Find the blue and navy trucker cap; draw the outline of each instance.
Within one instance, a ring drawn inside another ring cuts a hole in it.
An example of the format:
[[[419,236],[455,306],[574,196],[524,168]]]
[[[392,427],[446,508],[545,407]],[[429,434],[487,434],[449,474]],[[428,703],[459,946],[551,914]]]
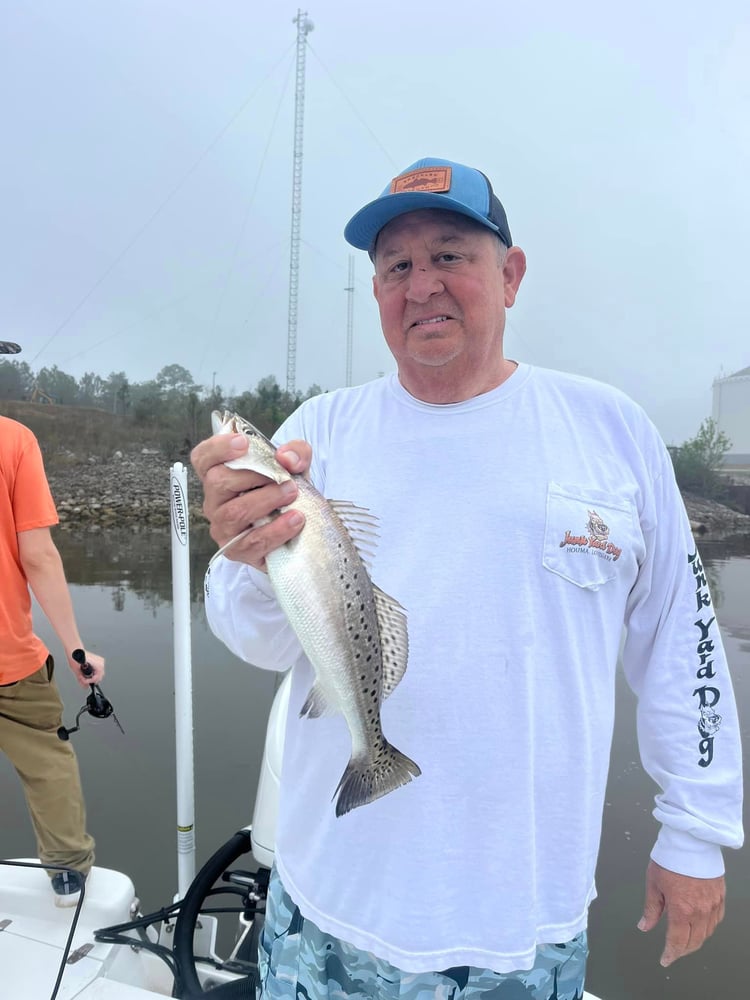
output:
[[[495,232],[507,247],[513,244],[504,208],[495,195],[488,179],[481,171],[452,161],[433,158],[422,158],[395,177],[377,199],[364,206],[351,218],[344,230],[345,239],[354,247],[372,252],[379,232],[386,224],[398,216],[415,210],[435,208],[453,211],[471,218]]]

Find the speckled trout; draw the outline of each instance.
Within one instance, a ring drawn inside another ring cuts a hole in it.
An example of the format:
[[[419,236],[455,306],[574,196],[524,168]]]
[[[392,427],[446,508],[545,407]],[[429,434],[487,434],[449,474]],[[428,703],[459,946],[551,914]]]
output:
[[[226,463],[229,468],[252,470],[279,484],[293,478],[298,488],[297,498],[285,509],[298,508],[305,516],[305,525],[299,535],[267,555],[266,566],[275,595],[313,667],[316,678],[299,715],[314,718],[341,713],[351,733],[352,755],[335,792],[337,817],[385,795],[420,775],[418,765],[388,742],[381,728],[381,705],[401,681],[407,667],[408,641],[406,615],[400,604],[372,583],[366,563],[377,541],[377,522],[370,512],[351,503],[328,500],[303,476],[293,476],[276,461],[274,445],[250,423],[234,413],[213,411],[212,418],[213,433],[243,433],[248,439],[248,453]],[[241,537],[237,536],[220,550],[214,558]]]

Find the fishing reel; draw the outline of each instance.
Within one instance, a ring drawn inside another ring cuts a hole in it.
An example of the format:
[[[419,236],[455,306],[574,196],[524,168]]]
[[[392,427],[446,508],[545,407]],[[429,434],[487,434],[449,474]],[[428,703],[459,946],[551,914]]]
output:
[[[82,707],[77,713],[74,726],[68,729],[64,726],[58,727],[57,734],[60,740],[68,742],[71,734],[77,732],[80,728],[79,721],[81,716],[86,713],[97,719],[105,719],[111,716],[122,734],[125,734],[114,712],[112,704],[103,693],[99,685],[91,682],[90,687],[91,691]],[[81,667],[81,672],[84,677],[90,677],[94,672],[93,668],[86,662],[84,649],[77,649],[72,652],[72,657]]]

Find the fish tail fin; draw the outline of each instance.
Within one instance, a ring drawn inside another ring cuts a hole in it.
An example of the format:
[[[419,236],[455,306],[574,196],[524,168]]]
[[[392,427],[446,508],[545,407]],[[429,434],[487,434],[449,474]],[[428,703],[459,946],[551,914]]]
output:
[[[374,758],[366,755],[352,757],[341,779],[334,795],[336,799],[336,816],[342,816],[355,808],[373,801],[410,782],[413,777],[418,777],[421,773],[419,766],[412,760],[385,740]]]

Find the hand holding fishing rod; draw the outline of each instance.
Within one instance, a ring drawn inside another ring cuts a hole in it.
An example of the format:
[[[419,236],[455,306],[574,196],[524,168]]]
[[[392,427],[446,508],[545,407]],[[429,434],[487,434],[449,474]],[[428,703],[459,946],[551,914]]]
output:
[[[71,669],[79,684],[84,688],[90,687],[91,684],[99,684],[105,676],[105,661],[103,657],[82,648],[76,648],[70,653],[68,658]]]
[[[114,712],[112,704],[106,697],[97,683],[91,681],[90,678],[103,676],[104,668],[104,661],[97,657],[101,663],[101,667],[95,666],[89,661],[85,649],[74,649],[71,655],[79,668],[80,675],[88,680],[90,692],[83,707],[77,713],[74,727],[68,728],[61,725],[58,729],[58,736],[62,741],[67,741],[72,733],[78,731],[80,717],[85,712],[97,719],[105,719],[111,716],[119,729],[124,734],[123,730]]]

